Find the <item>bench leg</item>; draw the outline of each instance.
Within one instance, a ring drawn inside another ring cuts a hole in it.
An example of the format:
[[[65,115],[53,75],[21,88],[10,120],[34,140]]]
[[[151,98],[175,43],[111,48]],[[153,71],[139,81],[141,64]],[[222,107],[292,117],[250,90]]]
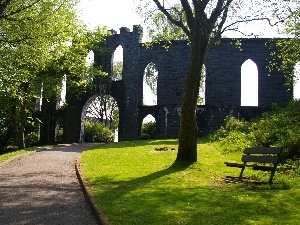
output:
[[[276,169],[275,167],[275,170],[272,170],[271,173],[269,180],[269,182],[267,183],[272,184],[273,183],[273,179]]]
[[[244,166],[241,170],[239,177],[241,179],[244,171],[245,169],[245,168]]]

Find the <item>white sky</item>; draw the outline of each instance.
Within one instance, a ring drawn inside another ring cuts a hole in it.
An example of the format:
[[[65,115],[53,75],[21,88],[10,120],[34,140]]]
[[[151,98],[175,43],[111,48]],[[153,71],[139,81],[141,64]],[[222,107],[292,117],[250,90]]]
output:
[[[81,0],[79,4],[79,10],[81,10],[80,18],[91,28],[95,28],[97,26],[106,26],[110,29],[113,29],[119,32],[119,28],[123,27],[127,27],[132,30],[133,25],[139,25],[139,20],[138,16],[134,12],[134,0]]]

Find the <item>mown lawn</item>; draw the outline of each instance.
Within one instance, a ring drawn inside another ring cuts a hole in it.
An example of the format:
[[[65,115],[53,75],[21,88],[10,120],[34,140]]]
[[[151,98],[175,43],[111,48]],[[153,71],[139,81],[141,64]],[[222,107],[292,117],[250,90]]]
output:
[[[158,147],[177,147],[177,140],[153,140],[151,141],[137,141],[106,144],[84,152],[81,157],[81,169],[99,208],[104,212],[110,224],[134,225],[153,224],[161,225],[172,224],[190,224],[194,225],[203,224],[259,224],[263,225],[274,224],[299,224],[300,218],[300,191],[299,178],[293,178],[280,172],[275,173],[274,185],[233,184],[224,182],[225,175],[237,176],[240,170],[236,168],[228,168],[224,165],[224,161],[235,161],[240,159],[241,153],[222,154],[213,144],[198,142],[198,163],[184,164],[174,163],[178,151],[154,151]],[[259,171],[246,170],[245,176],[256,178],[267,181],[269,175]]]

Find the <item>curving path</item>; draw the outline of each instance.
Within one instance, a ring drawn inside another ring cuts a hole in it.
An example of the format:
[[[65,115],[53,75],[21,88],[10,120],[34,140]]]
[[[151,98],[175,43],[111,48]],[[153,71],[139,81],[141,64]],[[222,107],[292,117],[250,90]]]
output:
[[[76,159],[83,150],[97,144],[77,144],[79,145],[61,146],[39,151],[18,157],[6,163],[0,164],[0,224],[13,225],[25,224],[62,225],[89,225],[98,224],[84,196],[77,178],[74,166]]]

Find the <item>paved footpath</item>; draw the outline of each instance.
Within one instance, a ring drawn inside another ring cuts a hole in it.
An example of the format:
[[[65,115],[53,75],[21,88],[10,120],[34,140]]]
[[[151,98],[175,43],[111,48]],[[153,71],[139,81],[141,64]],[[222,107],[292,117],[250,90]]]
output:
[[[16,158],[9,162],[0,164],[0,224],[11,225],[37,224],[46,225],[93,225],[97,223],[85,199],[77,178],[74,166],[76,159],[83,150],[96,144],[79,144],[75,145],[57,147],[32,153]]]

